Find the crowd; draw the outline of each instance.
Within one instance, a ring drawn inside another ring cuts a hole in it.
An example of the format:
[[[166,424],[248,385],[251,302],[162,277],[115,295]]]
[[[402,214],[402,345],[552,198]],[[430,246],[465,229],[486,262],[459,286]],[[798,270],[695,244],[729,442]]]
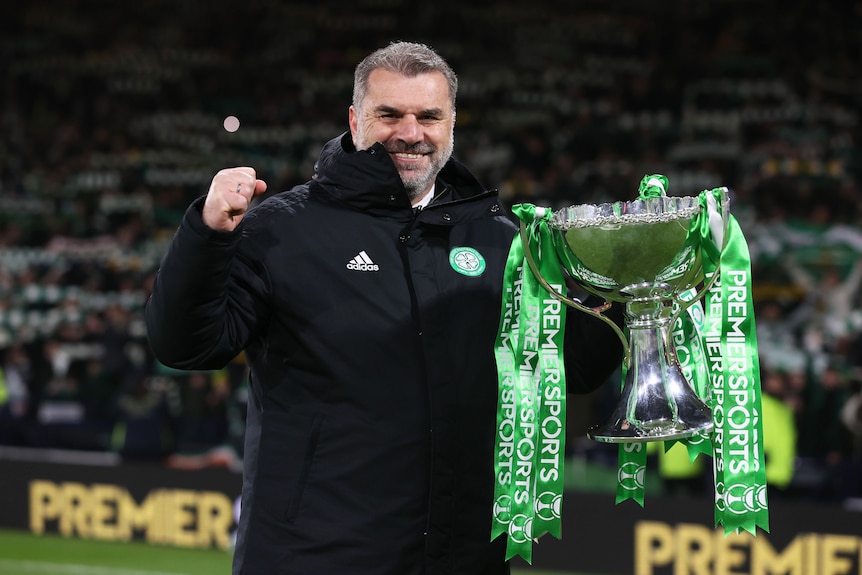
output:
[[[862,107],[862,4],[715,0],[685,3],[581,2],[563,7],[550,1],[440,2],[420,7],[402,0],[268,3],[184,0],[123,4],[47,1],[4,9],[0,55],[4,75],[0,124],[0,445],[115,451],[128,458],[150,458],[192,466],[217,448],[242,457],[245,375],[242,357],[217,372],[176,372],[157,363],[148,349],[141,313],[166,242],[190,201],[204,192],[214,173],[225,166],[253,165],[273,193],[309,178],[319,145],[346,128],[353,67],[362,55],[397,38],[430,43],[450,61],[460,77],[455,154],[510,203],[525,201],[551,207],[632,199],[645,172],[667,174],[673,196],[726,185],[752,254],[759,345],[767,392],[791,412],[796,434],[794,478],[782,488],[799,496],[843,499],[862,496],[862,215],[859,111]]]

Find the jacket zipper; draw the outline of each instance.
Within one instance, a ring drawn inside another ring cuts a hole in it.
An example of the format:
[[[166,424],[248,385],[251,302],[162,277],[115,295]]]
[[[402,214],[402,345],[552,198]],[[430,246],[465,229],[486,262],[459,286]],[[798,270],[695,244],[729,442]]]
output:
[[[407,270],[408,286],[411,301],[412,313],[414,319],[416,332],[418,336],[418,343],[422,366],[422,374],[428,400],[426,414],[429,427],[428,446],[428,462],[429,466],[425,530],[423,534],[426,538],[426,548],[427,546],[427,536],[430,530],[430,526],[434,483],[434,445],[432,397],[430,382],[428,378],[427,362],[424,345],[422,340],[423,334],[418,300],[413,282],[413,276],[407,251],[410,232],[416,227],[416,223],[423,207],[413,208],[413,216],[408,228],[401,233],[404,264]]]

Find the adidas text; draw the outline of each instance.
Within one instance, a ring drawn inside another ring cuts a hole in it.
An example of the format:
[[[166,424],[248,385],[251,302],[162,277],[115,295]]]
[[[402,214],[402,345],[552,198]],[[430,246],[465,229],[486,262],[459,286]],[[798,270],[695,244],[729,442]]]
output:
[[[379,266],[372,261],[365,251],[362,251],[350,261],[346,265],[347,269],[358,271],[379,271]]]

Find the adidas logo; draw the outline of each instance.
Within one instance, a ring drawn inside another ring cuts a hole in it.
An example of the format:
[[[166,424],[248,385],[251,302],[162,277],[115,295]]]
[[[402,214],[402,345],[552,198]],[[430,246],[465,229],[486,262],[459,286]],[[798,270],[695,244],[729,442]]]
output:
[[[358,271],[379,271],[379,266],[373,262],[364,250],[363,250],[349,262],[346,265],[347,269]]]

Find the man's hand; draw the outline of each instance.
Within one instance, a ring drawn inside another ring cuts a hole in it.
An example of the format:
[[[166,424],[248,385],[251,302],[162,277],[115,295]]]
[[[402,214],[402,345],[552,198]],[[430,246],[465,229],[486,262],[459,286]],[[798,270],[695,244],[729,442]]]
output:
[[[202,214],[203,222],[212,229],[222,231],[233,231],[239,224],[247,210],[253,197],[266,191],[267,187],[266,183],[262,180],[257,179],[255,169],[248,167],[237,167],[220,170],[213,179],[203,207]]]

